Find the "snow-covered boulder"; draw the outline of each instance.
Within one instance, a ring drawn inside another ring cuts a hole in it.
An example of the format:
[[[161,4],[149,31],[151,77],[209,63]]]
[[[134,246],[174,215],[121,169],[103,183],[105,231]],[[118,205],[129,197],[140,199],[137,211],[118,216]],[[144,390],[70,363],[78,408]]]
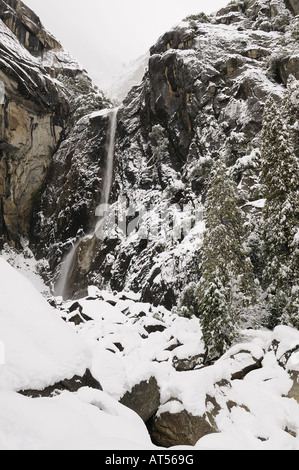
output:
[[[0,391],[13,391],[41,390],[54,385],[66,379],[70,380],[75,376],[83,377],[91,366],[91,357],[89,348],[63,321],[58,314],[47,302],[29,281],[14,269],[4,260],[0,258],[0,271],[1,275],[0,288],[0,339],[4,346],[5,352],[5,364],[0,366]]]
[[[260,346],[253,344],[239,344],[233,347],[225,354],[221,358],[218,362],[218,364],[222,364],[224,368],[230,371],[231,376],[231,380],[242,379],[250,372],[254,370],[262,367],[262,361],[264,357],[264,351]]]
[[[147,450],[154,449],[147,430],[140,417],[133,412],[115,401],[107,395],[100,391],[84,388],[76,394],[65,392],[54,398],[30,399],[12,392],[0,392],[0,450],[116,450]]]

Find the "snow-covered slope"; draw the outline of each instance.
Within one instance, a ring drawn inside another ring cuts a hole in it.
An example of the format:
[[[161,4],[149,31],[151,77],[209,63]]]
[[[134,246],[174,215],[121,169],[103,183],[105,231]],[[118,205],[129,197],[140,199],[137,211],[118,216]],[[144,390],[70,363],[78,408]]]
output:
[[[273,332],[266,330],[244,330],[239,342],[214,364],[203,368],[204,349],[198,320],[179,317],[165,309],[140,302],[138,295],[131,293],[113,293],[90,288],[89,296],[75,302],[62,303],[56,298],[57,309],[50,307],[31,284],[0,258],[1,273],[6,281],[1,281],[0,340],[4,341],[6,352],[6,363],[0,365],[0,450],[41,449],[92,449],[159,450],[152,442],[150,434],[160,448],[181,446],[181,449],[241,450],[299,450],[299,400],[297,380],[299,369],[299,331],[286,327],[278,327]],[[58,391],[47,398],[33,398],[21,396],[14,392],[22,388],[41,388],[74,374],[82,374],[87,366],[102,386],[103,391],[84,386],[76,392]],[[142,383],[144,404],[153,414],[147,429],[141,418],[138,390]],[[151,403],[156,389],[159,397],[158,403]],[[190,433],[185,434],[186,425]]]
[[[82,450],[129,450],[133,451],[154,449],[144,424],[136,414],[113,400],[102,392],[89,389],[83,389],[76,395],[66,392],[56,398],[35,400],[10,392],[0,392],[0,450],[71,450],[75,451]]]
[[[149,435],[143,422],[135,413],[118,403],[103,392],[95,389],[83,388],[76,394],[65,391],[55,398],[32,399],[22,396],[14,392],[31,389],[42,390],[63,380],[82,375],[91,367],[92,353],[84,338],[80,338],[60,317],[57,311],[51,307],[31,283],[1,258],[0,263],[1,280],[0,295],[1,299],[0,312],[0,339],[1,343],[0,378],[0,450],[35,450],[124,449],[153,448]]]
[[[1,369],[0,382],[0,390],[12,390],[17,391],[31,389],[41,390],[58,382],[65,379],[70,379],[76,375],[82,376],[90,365],[90,356],[88,348],[69,330],[53,309],[29,281],[16,271],[5,261],[1,258],[0,262],[1,280],[0,294],[1,298],[0,315],[0,325],[1,339],[5,346],[6,365]]]

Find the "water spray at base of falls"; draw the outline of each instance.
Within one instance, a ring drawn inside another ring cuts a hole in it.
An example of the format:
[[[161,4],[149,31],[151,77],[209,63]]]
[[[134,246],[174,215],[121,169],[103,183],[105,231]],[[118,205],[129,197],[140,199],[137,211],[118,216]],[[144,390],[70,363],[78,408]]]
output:
[[[98,239],[97,233],[101,231],[101,229],[105,222],[105,209],[103,212],[103,208],[108,207],[113,177],[115,143],[117,127],[117,120],[118,108],[114,108],[109,114],[109,122],[108,143],[107,158],[105,172],[105,176],[103,181],[102,194],[100,204],[98,209],[95,214],[102,217],[100,221],[96,225],[94,231],[76,241],[69,252],[65,257],[63,261],[59,278],[55,286],[54,293],[56,297],[62,297],[65,301],[68,296],[68,289],[74,270],[78,269],[77,265],[80,249],[88,243],[92,243],[92,239]],[[88,249],[84,251],[88,252]]]

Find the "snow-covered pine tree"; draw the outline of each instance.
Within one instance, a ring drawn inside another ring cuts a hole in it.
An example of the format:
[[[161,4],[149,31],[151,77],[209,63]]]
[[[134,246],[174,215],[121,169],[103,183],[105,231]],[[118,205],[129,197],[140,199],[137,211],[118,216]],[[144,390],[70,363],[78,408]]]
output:
[[[291,111],[292,106],[288,95],[280,109],[271,99],[265,108],[262,138],[262,172],[261,176],[266,202],[263,214],[263,248],[265,267],[263,275],[263,283],[267,293],[268,306],[270,313],[269,327],[274,328],[278,323],[288,324],[299,327],[299,312],[298,308],[299,302],[299,208],[299,159],[295,152],[294,115]]]
[[[256,293],[252,266],[244,247],[244,229],[242,213],[238,205],[238,190],[234,181],[229,177],[227,169],[223,161],[219,159],[212,170],[206,203],[206,229],[202,249],[202,277],[198,286],[199,316],[202,325],[203,337],[209,358],[220,356],[229,348],[236,337],[238,328],[246,315],[246,309],[254,302]]]

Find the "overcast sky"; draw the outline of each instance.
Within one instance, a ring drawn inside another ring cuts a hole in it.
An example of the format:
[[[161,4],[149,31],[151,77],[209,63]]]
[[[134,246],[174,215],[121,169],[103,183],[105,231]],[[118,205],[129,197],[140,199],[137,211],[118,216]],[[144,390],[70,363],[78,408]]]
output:
[[[112,75],[118,69],[121,64],[126,64],[131,61],[146,53],[149,49],[163,33],[190,14],[196,14],[202,11],[210,13],[228,4],[230,0],[23,0],[25,4],[38,14],[46,29],[52,32],[68,51],[74,55],[99,85],[100,77]]]

